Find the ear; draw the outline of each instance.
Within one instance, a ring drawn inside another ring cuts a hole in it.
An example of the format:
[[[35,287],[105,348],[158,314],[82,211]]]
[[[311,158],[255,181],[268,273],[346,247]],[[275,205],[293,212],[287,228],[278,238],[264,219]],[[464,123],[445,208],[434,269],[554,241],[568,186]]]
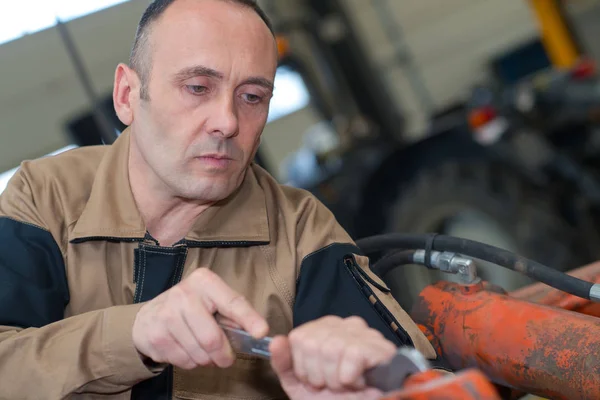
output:
[[[115,74],[113,93],[113,101],[116,113],[121,122],[127,126],[131,125],[134,119],[133,107],[135,99],[134,97],[140,90],[136,90],[139,86],[139,80],[136,73],[126,65],[121,62],[117,67]]]

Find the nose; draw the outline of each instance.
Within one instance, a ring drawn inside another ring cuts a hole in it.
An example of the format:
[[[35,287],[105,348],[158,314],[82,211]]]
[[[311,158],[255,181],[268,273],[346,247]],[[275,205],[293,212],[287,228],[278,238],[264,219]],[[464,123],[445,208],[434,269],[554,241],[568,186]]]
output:
[[[237,113],[233,96],[223,94],[217,98],[208,119],[208,129],[209,133],[222,136],[223,137],[232,137],[237,135],[239,127]]]

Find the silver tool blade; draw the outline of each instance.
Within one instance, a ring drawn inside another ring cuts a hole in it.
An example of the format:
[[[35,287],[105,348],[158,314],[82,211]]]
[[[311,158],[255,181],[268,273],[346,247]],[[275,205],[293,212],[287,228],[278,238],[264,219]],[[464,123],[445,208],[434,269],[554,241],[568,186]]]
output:
[[[273,338],[267,337],[257,339],[244,330],[234,328],[221,324],[220,325],[231,344],[232,348],[239,353],[255,356],[266,359],[270,359],[271,354],[269,350],[269,346]]]
[[[431,367],[427,359],[416,349],[409,347],[400,347],[395,355],[388,363],[379,365],[365,372],[365,378],[368,386],[377,388],[384,392],[401,389],[405,381],[412,374],[429,370]]]

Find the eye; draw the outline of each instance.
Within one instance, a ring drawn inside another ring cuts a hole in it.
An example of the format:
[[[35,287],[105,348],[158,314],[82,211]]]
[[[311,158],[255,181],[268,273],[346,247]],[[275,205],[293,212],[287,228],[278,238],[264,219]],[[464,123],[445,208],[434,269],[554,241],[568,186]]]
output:
[[[187,90],[193,94],[197,95],[202,94],[204,94],[208,89],[207,87],[199,85],[186,85]]]
[[[253,94],[247,93],[242,95],[243,99],[249,103],[254,104],[260,103],[262,101],[263,97]]]

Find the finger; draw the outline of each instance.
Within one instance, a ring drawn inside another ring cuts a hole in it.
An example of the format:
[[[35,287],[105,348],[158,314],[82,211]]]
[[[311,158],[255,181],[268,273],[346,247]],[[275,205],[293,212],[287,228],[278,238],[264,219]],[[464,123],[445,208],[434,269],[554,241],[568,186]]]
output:
[[[294,367],[292,354],[288,338],[284,336],[275,336],[269,346],[269,349],[271,353],[271,364],[276,374],[282,379],[293,376],[294,374]]]
[[[292,360],[294,373],[297,379],[301,382],[305,384],[310,384],[308,373],[304,359],[305,357],[304,351],[302,347],[303,335],[303,329],[298,329],[289,333],[289,339],[290,347],[292,355]]]
[[[343,343],[339,340],[331,340],[331,339],[323,344],[323,352],[326,362],[324,362],[322,367],[327,386],[330,390],[337,391],[343,388],[339,378],[340,372],[341,359],[344,351]]]
[[[167,329],[176,342],[179,344],[193,362],[197,365],[207,366],[212,364],[211,358],[203,349],[189,326],[186,322],[183,310],[180,308],[174,313],[177,313],[177,317],[172,319],[167,325]]]
[[[212,314],[205,308],[201,302],[196,302],[188,298],[183,304],[183,318],[200,347],[217,366],[223,368],[231,366],[235,360],[235,354],[221,327],[217,323]]]
[[[161,338],[155,340],[155,350],[157,353],[155,360],[157,359],[183,369],[191,369],[196,366],[194,362],[173,336],[166,330],[157,335]]]
[[[372,340],[370,346],[369,344],[370,351],[366,353],[366,367],[371,368],[380,364],[389,362],[394,356],[398,350],[395,344],[390,341],[386,339],[382,336],[382,338],[376,337]]]
[[[326,381],[324,370],[325,365],[330,362],[322,355],[322,351],[318,337],[310,337],[303,342],[302,349],[302,360],[304,367],[303,367],[308,376],[308,381],[311,386],[316,389],[321,389],[325,387]]]
[[[231,328],[238,329],[243,329],[240,325],[228,318],[217,314],[215,317],[218,323]]]
[[[365,352],[363,348],[356,345],[346,348],[341,359],[339,373],[339,380],[343,386],[356,389],[363,389],[365,386],[364,380],[362,376],[367,367],[366,362]]]
[[[245,330],[258,339],[268,334],[269,328],[267,322],[251,305],[243,296],[232,289],[219,277],[215,274],[208,270],[203,269],[198,272],[199,287],[202,287],[202,291],[201,296],[208,310],[213,314],[216,312],[238,324]]]

